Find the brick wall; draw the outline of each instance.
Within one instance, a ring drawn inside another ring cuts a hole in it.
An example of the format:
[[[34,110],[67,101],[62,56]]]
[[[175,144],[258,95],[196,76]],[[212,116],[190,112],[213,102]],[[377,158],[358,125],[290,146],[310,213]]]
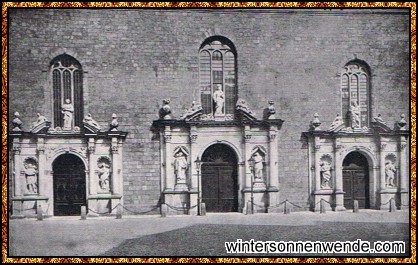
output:
[[[305,204],[308,198],[308,179],[307,150],[300,133],[307,130],[314,113],[318,112],[324,127],[328,127],[340,109],[339,74],[345,64],[356,57],[368,63],[372,71],[372,115],[379,113],[390,123],[397,121],[401,113],[409,114],[409,13],[398,10],[371,10],[315,11],[295,9],[258,12],[229,10],[203,10],[85,9],[9,9],[9,119],[13,119],[13,113],[18,110],[27,130],[39,111],[52,120],[52,93],[48,70],[49,62],[56,56],[65,52],[79,60],[85,72],[84,79],[85,113],[89,113],[104,126],[110,121],[113,112],[117,113],[121,130],[129,132],[124,148],[124,186],[125,204],[135,210],[145,210],[157,204],[160,198],[159,144],[150,131],[152,121],[158,118],[157,113],[163,98],[170,98],[174,117],[179,117],[198,95],[198,49],[206,38],[213,35],[221,35],[230,39],[237,49],[239,97],[245,99],[253,111],[262,119],[262,110],[268,106],[268,100],[275,100],[277,116],[285,121],[279,135],[281,199],[287,199],[296,203]]]

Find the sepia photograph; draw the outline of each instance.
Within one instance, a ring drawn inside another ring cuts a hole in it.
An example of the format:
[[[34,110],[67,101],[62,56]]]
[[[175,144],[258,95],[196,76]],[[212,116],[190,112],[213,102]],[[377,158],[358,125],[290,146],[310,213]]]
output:
[[[3,60],[2,105],[3,150],[2,169],[2,231],[2,262],[6,262],[242,262],[400,262],[415,263],[416,257],[416,208],[416,175],[415,171],[416,123],[415,90],[416,4],[405,2],[384,6],[371,3],[358,7],[334,3],[319,5],[287,2],[266,4],[232,3],[161,4],[148,2],[18,4],[2,3],[2,56]]]

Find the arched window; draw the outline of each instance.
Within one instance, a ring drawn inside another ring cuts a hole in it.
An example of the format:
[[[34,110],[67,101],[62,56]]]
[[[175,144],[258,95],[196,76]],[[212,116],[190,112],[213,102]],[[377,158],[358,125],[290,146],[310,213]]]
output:
[[[342,115],[347,126],[355,128],[369,127],[370,113],[370,67],[363,61],[356,59],[347,63],[341,76],[342,113]],[[356,109],[358,110],[356,115]]]
[[[56,57],[51,61],[50,66],[52,77],[53,91],[53,95],[54,127],[65,127],[64,120],[64,115],[62,112],[63,106],[67,101],[72,105],[73,109],[72,117],[70,121],[70,127],[66,126],[67,128],[72,130],[76,126],[81,127],[83,116],[83,73],[81,65],[76,59],[71,56],[66,54],[63,54]]]
[[[217,116],[228,116],[233,117],[237,100],[236,52],[235,48],[232,42],[224,37],[218,36],[214,36],[205,40],[201,46],[199,52],[199,64],[200,82],[201,104],[205,114]],[[214,96],[215,92],[220,89],[224,95],[222,101],[223,107],[219,108],[216,103]]]

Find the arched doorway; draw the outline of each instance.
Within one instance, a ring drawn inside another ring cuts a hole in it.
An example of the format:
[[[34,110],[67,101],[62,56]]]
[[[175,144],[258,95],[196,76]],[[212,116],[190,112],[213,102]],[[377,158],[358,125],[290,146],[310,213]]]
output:
[[[60,216],[81,215],[81,206],[86,204],[86,186],[85,167],[83,161],[77,156],[70,154],[65,154],[56,158],[53,163],[53,179],[54,201],[54,216]]]
[[[344,204],[345,208],[349,209],[353,209],[354,200],[358,200],[359,208],[370,208],[369,176],[369,167],[368,162],[366,157],[359,152],[350,152],[345,158],[343,162],[343,191],[345,192],[344,197]]]
[[[203,165],[202,166],[202,201],[205,203],[207,212],[238,212],[238,191],[237,168],[237,158],[235,152],[228,146],[224,144],[215,144],[206,149],[202,156]]]

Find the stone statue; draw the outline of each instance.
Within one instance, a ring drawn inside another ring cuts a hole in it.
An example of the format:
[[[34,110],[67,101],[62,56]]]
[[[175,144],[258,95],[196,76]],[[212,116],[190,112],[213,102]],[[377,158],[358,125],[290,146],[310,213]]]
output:
[[[263,160],[264,160],[262,156],[261,156],[259,152],[257,152],[253,154],[254,164],[254,179],[256,182],[260,182],[263,181],[263,167],[264,169]]]
[[[20,117],[20,116],[19,112],[15,112],[14,114],[15,118],[12,121],[12,126],[13,126],[12,130],[15,131],[21,131],[22,122],[19,117]]]
[[[341,116],[340,116],[338,112],[337,115],[333,122],[330,126],[328,130],[326,130],[330,132],[334,131],[337,131],[344,123]]]
[[[352,101],[351,104],[349,112],[350,110],[350,112],[352,124],[351,128],[360,128],[360,114],[361,114],[359,105],[358,105],[357,101]]]
[[[109,185],[110,171],[110,167],[108,163],[104,162],[100,162],[98,163],[99,171],[98,169],[99,181],[99,185],[102,191],[108,192],[109,190]]]
[[[37,176],[38,172],[37,170],[37,166],[31,162],[26,162],[24,166],[25,166],[25,171],[24,169],[26,181],[26,185],[28,193],[34,194],[38,193],[38,189]]]
[[[119,124],[117,120],[117,116],[114,112],[112,115],[112,120],[109,125],[110,129],[110,131],[117,131],[117,128]]]
[[[378,117],[374,117],[374,120],[379,123],[382,124],[387,125],[387,124],[382,118],[380,113],[376,116]]]
[[[330,188],[329,181],[330,183],[331,175],[331,167],[329,163],[324,161],[323,160],[320,164],[321,183],[321,188]]]
[[[216,91],[213,94],[213,99],[215,103],[215,115],[218,114],[224,114],[224,105],[225,101],[224,97],[224,93],[220,84],[219,83],[216,87]]]
[[[90,113],[89,113],[84,117],[83,122],[89,125],[98,130],[101,130],[101,126],[93,119]]]
[[[196,101],[192,101],[192,105],[191,106],[185,113],[181,118],[183,119],[190,120],[196,118],[202,114],[202,110],[203,110],[200,104],[199,105]]]
[[[71,130],[72,128],[72,122],[73,118],[74,108],[70,101],[70,99],[65,99],[65,103],[62,106],[62,111],[61,111],[63,114],[64,124],[63,129],[66,130]]]
[[[32,128],[36,127],[36,126],[45,122],[47,122],[47,120],[44,116],[39,113],[37,113],[37,119],[36,121],[32,123]]]
[[[163,105],[159,112],[160,119],[171,119],[171,109],[169,105],[170,103],[170,99],[163,99]]]
[[[188,164],[186,156],[183,152],[184,151],[180,151],[174,156],[176,157],[174,163],[174,168],[177,182],[185,182],[186,178],[186,172],[188,168]]]
[[[394,181],[395,180],[396,168],[392,161],[388,160],[389,161],[386,161],[385,169],[386,181],[386,186],[393,187],[395,186]]]

